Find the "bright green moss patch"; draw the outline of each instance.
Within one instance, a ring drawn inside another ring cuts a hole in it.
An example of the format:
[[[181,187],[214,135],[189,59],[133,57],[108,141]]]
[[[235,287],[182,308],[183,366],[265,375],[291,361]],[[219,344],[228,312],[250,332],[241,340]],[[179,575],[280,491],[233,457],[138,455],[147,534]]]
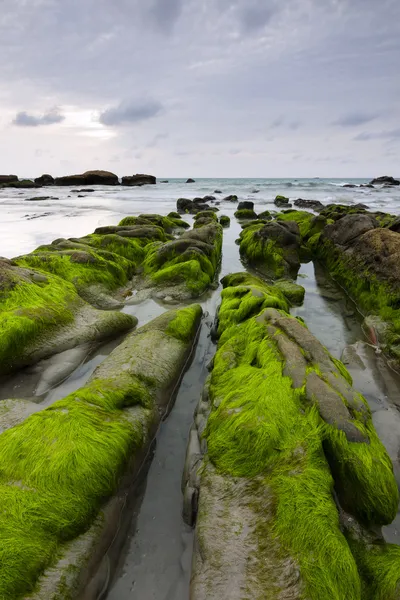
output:
[[[199,227],[182,235],[179,239],[163,245],[155,243],[148,247],[146,258],[143,265],[145,275],[156,285],[181,286],[182,290],[187,290],[193,298],[202,294],[210,285],[213,281],[221,259],[222,239],[222,227],[213,221],[201,226],[199,218]]]
[[[238,210],[234,213],[235,217],[239,220],[241,219],[245,220],[248,219],[252,220],[257,219],[257,214],[251,209],[242,209]]]
[[[179,340],[186,342],[194,338],[195,333],[194,328],[202,312],[200,305],[193,305],[183,309],[179,310],[176,316],[169,324],[166,330],[167,333]]]
[[[286,269],[285,267],[284,252],[282,248],[275,240],[269,239],[264,239],[259,233],[262,229],[264,225],[262,223],[244,228],[240,235],[240,252],[250,264],[262,267],[265,272],[275,277],[280,278],[284,276]]]
[[[296,320],[286,315],[282,304],[274,311],[274,300],[268,299],[264,283],[256,285],[257,279],[245,272],[225,277],[219,316],[219,342],[210,382],[210,397],[213,405],[205,433],[209,457],[219,473],[241,478],[263,477],[268,488],[273,490],[275,517],[272,528],[284,553],[299,565],[300,576],[305,586],[305,596],[311,600],[347,599],[366,600],[362,588],[369,577],[369,588],[394,599],[400,573],[395,574],[395,566],[400,549],[383,551],[375,569],[362,563],[342,533],[339,523],[339,514],[333,496],[334,487],[342,506],[369,526],[389,523],[397,513],[399,496],[391,462],[373,427],[370,413],[363,398],[350,388],[351,379],[344,366],[332,357],[305,328],[299,328]],[[308,385],[312,373],[314,378],[314,391],[321,396],[311,401]],[[299,368],[304,370],[300,382],[295,385],[294,373],[298,379]],[[348,436],[354,436],[358,441],[349,441]]]
[[[204,210],[206,211],[201,211],[197,213],[194,217],[194,220],[197,221],[204,218],[207,218],[213,221],[218,222],[218,218],[215,212],[210,210]]]
[[[303,303],[305,295],[305,289],[301,286],[287,280],[279,280],[274,282],[274,286],[279,289],[292,304],[296,305],[300,305]]]
[[[127,227],[141,225],[154,225],[163,229],[168,233],[172,233],[175,228],[189,228],[190,226],[187,222],[181,219],[180,216],[171,218],[170,216],[166,217],[154,214],[144,214],[137,217],[133,216],[126,217],[119,223],[119,227]]]
[[[123,237],[115,234],[97,235],[99,234],[91,234],[81,240],[90,246],[102,250],[106,250],[114,254],[122,256],[136,265],[140,265],[143,260],[144,260],[145,252],[140,243],[135,239]]]
[[[39,273],[10,266],[0,263],[0,276],[2,287],[2,293],[0,299],[0,326],[1,330],[0,343],[0,358],[1,372],[6,372],[12,368],[14,363],[19,361],[25,353],[27,348],[40,336],[50,331],[72,322],[74,317],[74,312],[80,300],[74,287],[70,284],[53,275],[44,276]]]

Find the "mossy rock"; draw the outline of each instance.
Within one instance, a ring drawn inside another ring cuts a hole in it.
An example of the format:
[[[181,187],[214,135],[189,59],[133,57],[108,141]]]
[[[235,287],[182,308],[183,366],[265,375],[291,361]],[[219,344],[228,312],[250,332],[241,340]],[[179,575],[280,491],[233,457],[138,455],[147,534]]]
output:
[[[86,565],[92,557],[87,555],[80,558],[81,538],[94,522],[100,531],[105,525],[99,511],[118,486],[129,460],[146,456],[161,418],[173,398],[171,394],[179,382],[192,350],[202,313],[201,306],[195,305],[180,311],[170,311],[126,338],[97,369],[86,386],[30,417],[21,424],[0,434],[0,457],[2,466],[0,482],[0,528],[2,540],[0,548],[0,597],[6,599],[25,597],[35,590],[43,598],[57,597],[46,592],[50,573],[56,589],[63,580],[66,586],[62,597],[74,597],[76,590],[68,587],[72,582],[64,575],[72,569],[83,581],[87,578]],[[60,556],[64,559],[53,569]]]
[[[267,276],[279,279],[284,277],[295,278],[300,267],[300,236],[298,228],[295,222],[286,222],[272,221],[265,224],[259,223],[248,227],[243,230],[240,235],[240,252],[249,264],[254,266],[263,271]]]
[[[263,283],[256,285],[256,278],[244,273],[224,277],[218,329],[220,337],[209,384],[210,414],[205,432],[207,455],[200,485],[200,504],[196,534],[204,550],[206,543],[221,549],[218,580],[220,589],[229,589],[231,573],[218,540],[211,544],[214,493],[226,484],[226,492],[219,498],[238,519],[235,530],[238,536],[237,546],[226,530],[233,554],[250,569],[251,575],[246,583],[247,593],[255,597],[273,596],[286,590],[287,578],[275,580],[274,573],[280,573],[281,560],[297,566],[296,591],[291,586],[292,597],[328,600],[333,597],[361,600],[366,572],[342,530],[337,506],[332,494],[334,485],[340,504],[370,528],[392,521],[397,512],[399,496],[390,460],[374,429],[366,401],[351,386],[351,379],[343,364],[331,356],[302,323],[287,314],[282,292],[268,294]],[[387,588],[393,596],[398,580],[394,570],[399,553],[383,553],[381,566],[368,574],[377,598],[384,598]],[[208,485],[209,463],[221,480]],[[198,585],[197,575],[204,572],[195,560],[194,585]],[[249,560],[255,549],[262,561]],[[234,483],[242,489],[240,493],[229,488]],[[265,569],[271,572],[268,582],[264,580]],[[243,501],[249,490],[252,502]],[[250,523],[260,523],[254,531]],[[202,495],[210,500],[203,505]],[[309,388],[311,380],[319,384]],[[279,552],[274,547],[275,541],[279,544]],[[203,560],[210,560],[206,551]]]
[[[235,212],[234,215],[238,220],[254,220],[258,218],[256,213],[251,209],[240,209]]]
[[[303,304],[305,293],[305,289],[301,286],[297,284],[287,280],[282,280],[274,282],[275,287],[282,291],[286,298],[293,304],[299,306]]]
[[[230,219],[229,217],[225,215],[221,215],[219,219],[219,222],[222,227],[226,228],[230,226]]]

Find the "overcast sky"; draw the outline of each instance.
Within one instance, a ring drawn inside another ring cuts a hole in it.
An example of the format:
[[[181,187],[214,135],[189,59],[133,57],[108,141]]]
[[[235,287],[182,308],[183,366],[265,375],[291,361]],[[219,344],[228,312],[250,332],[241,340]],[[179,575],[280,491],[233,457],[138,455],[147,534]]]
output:
[[[121,176],[143,171],[161,177],[314,177],[369,177],[385,174],[400,175],[400,0],[376,0],[1,0],[0,23],[0,172],[34,177],[43,172],[59,175],[97,168],[111,170]]]

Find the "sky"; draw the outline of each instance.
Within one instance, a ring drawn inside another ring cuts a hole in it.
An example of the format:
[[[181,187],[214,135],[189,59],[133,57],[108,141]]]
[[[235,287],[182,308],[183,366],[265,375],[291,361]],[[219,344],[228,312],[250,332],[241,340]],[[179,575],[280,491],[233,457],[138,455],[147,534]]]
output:
[[[175,0],[2,0],[0,24],[0,173],[31,177],[47,172],[55,176],[93,169],[107,169],[121,176],[144,172],[161,177],[371,177],[386,174],[400,176],[400,0]]]

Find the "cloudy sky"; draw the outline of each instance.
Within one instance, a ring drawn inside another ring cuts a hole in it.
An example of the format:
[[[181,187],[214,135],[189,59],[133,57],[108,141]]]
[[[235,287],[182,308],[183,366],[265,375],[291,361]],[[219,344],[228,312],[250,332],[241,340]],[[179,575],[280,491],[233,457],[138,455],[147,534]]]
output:
[[[33,177],[45,171],[57,176],[99,167],[124,175],[145,171],[161,177],[314,177],[367,177],[384,174],[400,175],[400,0],[196,0],[2,0],[0,18],[0,172]]]

